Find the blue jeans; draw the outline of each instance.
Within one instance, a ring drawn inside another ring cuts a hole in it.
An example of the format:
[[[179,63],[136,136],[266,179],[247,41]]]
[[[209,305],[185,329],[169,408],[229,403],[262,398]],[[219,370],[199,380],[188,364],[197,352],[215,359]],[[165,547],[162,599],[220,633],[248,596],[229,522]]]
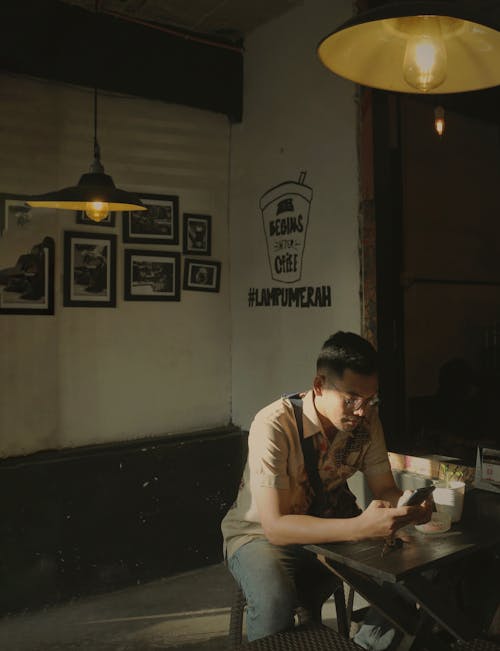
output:
[[[303,608],[312,619],[321,622],[321,608],[323,604],[339,585],[339,580],[313,554],[299,545],[276,546],[264,538],[258,538],[240,547],[228,560],[228,567],[245,594],[247,605],[246,630],[249,641],[289,629],[293,627],[295,611],[299,607]]]

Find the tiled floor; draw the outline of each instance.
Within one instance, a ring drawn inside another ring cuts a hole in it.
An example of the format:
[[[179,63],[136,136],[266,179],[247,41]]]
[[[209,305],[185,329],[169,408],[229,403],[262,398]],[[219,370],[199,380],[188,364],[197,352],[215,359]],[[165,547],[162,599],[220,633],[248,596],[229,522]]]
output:
[[[110,593],[86,598],[32,613],[0,618],[0,650],[5,651],[157,651],[161,649],[177,649],[185,651],[226,651],[229,613],[233,581],[222,564]],[[323,617],[326,624],[334,625],[335,608],[332,600],[324,606]]]

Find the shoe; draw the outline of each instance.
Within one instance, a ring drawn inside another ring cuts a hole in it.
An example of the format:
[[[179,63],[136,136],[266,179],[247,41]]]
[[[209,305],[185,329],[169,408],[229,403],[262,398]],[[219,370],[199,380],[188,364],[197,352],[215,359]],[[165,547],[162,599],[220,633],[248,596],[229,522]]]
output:
[[[385,630],[380,626],[367,624],[362,624],[359,630],[354,637],[353,640],[359,646],[368,651],[387,651],[391,645],[396,633],[395,629],[390,628]]]

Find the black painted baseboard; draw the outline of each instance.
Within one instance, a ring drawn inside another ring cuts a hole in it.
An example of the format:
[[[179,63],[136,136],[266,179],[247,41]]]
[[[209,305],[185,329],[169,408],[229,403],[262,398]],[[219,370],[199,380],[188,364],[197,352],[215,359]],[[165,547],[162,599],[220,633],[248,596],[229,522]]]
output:
[[[246,453],[246,437],[238,428],[228,428],[179,436],[158,437],[131,442],[41,453],[0,462],[0,614],[35,608],[80,596],[112,590],[222,561],[220,521],[235,497]]]

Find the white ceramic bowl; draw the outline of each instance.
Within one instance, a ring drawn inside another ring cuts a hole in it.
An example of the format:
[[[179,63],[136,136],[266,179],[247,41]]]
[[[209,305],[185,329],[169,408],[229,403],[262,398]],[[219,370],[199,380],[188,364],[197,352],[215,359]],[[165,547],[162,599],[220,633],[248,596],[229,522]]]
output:
[[[419,525],[415,525],[415,529],[420,532],[426,534],[439,534],[449,530],[451,525],[451,517],[448,513],[440,512],[433,512],[430,521],[424,524]]]

